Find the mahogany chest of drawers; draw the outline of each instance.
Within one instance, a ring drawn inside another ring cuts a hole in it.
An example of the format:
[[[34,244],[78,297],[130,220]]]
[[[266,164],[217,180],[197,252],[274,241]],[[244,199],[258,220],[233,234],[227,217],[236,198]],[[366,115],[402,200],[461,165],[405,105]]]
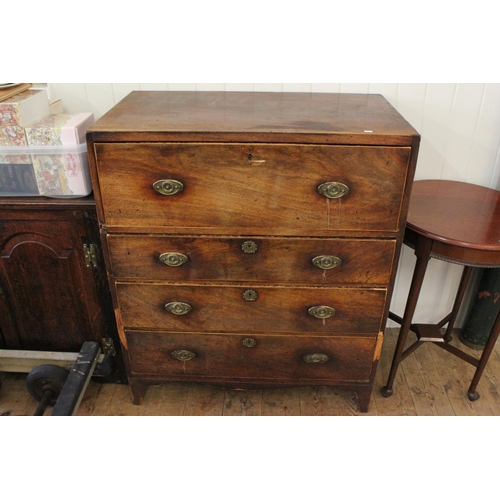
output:
[[[241,388],[313,385],[332,385],[356,392],[361,412],[368,409],[396,271],[420,137],[382,96],[344,94],[185,92],[133,92],[89,128],[87,138],[102,240],[111,285],[116,317],[134,403],[140,404],[149,384],[173,381],[195,381]]]

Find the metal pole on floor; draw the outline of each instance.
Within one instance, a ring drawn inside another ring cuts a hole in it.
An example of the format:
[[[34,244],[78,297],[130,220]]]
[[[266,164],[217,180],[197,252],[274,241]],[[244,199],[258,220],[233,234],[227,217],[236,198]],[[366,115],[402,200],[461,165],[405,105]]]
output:
[[[465,345],[473,349],[482,350],[487,341],[494,322],[500,308],[500,268],[488,268],[483,270],[475,300],[469,313],[465,321],[464,326],[459,336],[461,342]]]

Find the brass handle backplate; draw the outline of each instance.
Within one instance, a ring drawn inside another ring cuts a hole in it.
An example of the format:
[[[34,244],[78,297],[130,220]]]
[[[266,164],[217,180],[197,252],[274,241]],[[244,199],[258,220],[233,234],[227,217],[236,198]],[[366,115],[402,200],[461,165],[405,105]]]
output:
[[[312,316],[319,319],[326,319],[332,317],[335,313],[335,309],[332,309],[334,308],[327,306],[321,305],[319,306],[315,306],[308,309],[308,313]]]
[[[325,354],[317,353],[311,353],[313,354],[308,354],[303,356],[303,360],[307,363],[314,364],[320,364],[325,363],[329,360],[329,356]]]
[[[178,360],[183,362],[191,360],[195,358],[196,354],[193,352],[186,350],[178,350],[171,353],[171,356]]]
[[[186,303],[180,302],[170,302],[165,305],[165,309],[169,312],[175,315],[180,316],[184,315],[188,313],[192,310],[192,306]]]
[[[337,199],[341,198],[349,193],[349,187],[343,183],[337,182],[327,182],[318,186],[318,192],[322,195],[328,198],[333,199]]]
[[[258,248],[257,244],[253,241],[245,241],[242,245],[242,251],[247,254],[253,254],[257,252]]]
[[[165,179],[157,181],[153,184],[153,188],[159,193],[166,196],[170,196],[175,195],[182,191],[183,191],[184,187],[183,183],[179,181],[171,179]]]
[[[326,270],[333,269],[341,264],[341,259],[338,257],[330,255],[321,255],[312,259],[312,264],[321,269]]]
[[[159,260],[164,264],[170,267],[177,267],[181,266],[188,261],[188,257],[180,253],[172,252],[168,252],[160,255]]]
[[[258,293],[254,290],[250,289],[243,291],[243,299],[246,301],[252,302],[256,301],[258,297]]]
[[[257,343],[257,341],[253,338],[245,338],[242,342],[243,346],[247,348],[252,348],[256,347]]]

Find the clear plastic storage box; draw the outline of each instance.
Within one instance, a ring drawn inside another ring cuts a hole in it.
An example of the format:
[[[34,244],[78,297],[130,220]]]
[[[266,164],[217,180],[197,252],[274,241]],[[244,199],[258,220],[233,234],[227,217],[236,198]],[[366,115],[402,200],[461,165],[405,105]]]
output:
[[[92,192],[92,188],[88,164],[87,145],[85,143],[74,145],[50,146],[0,146],[0,197],[25,196],[41,196],[63,198],[74,198],[87,196]]]

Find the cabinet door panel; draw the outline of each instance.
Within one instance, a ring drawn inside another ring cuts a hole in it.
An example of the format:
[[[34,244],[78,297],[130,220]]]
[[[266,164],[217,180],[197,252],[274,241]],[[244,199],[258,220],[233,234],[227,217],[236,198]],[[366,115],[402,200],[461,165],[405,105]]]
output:
[[[81,229],[76,219],[51,221],[6,221],[2,223],[0,255],[0,267],[4,304],[9,311],[9,318],[14,320],[14,325],[9,321],[4,335],[7,348],[72,351],[78,351],[85,340],[98,340],[92,329],[91,315],[99,316],[99,308],[90,311],[89,306],[97,301],[89,294],[89,284],[93,283],[92,270],[86,270],[83,255]]]

